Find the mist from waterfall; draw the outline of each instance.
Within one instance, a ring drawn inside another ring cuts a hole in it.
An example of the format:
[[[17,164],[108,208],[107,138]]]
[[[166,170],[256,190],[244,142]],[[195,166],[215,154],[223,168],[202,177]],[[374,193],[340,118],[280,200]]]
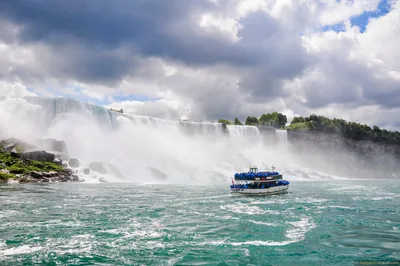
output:
[[[269,169],[273,164],[280,172],[290,171],[292,178],[300,178],[293,169],[300,169],[296,159],[289,150],[286,131],[277,131],[278,141],[272,145],[265,145],[257,127],[251,126],[237,126],[206,122],[191,122],[169,121],[155,118],[117,113],[101,107],[67,98],[55,98],[33,97],[15,98],[1,97],[0,102],[0,139],[14,137],[33,143],[40,138],[53,138],[66,141],[70,157],[78,158],[81,163],[79,176],[87,182],[110,181],[182,183],[225,182],[229,181],[233,173],[247,171],[249,164],[255,164],[264,169]],[[83,175],[83,169],[94,164],[101,164],[107,173],[93,171],[88,175]]]

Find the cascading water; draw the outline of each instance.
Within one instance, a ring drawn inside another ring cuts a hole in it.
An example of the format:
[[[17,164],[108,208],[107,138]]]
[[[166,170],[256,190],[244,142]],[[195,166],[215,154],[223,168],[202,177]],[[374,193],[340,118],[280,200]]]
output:
[[[284,145],[287,145],[288,143],[287,130],[281,130],[277,129],[276,132],[278,137],[278,141]]]
[[[70,156],[79,159],[83,168],[103,164],[101,168],[107,168],[118,169],[109,175],[103,173],[108,171],[93,172],[92,180],[100,178],[115,181],[140,181],[147,180],[176,182],[197,180],[203,183],[204,177],[213,176],[222,181],[228,180],[234,170],[245,170],[247,160],[256,163],[263,159],[259,152],[259,133],[257,128],[247,126],[242,128],[234,126],[225,127],[220,123],[167,121],[162,119],[117,113],[103,108],[71,99],[35,97],[13,98],[2,97],[0,101],[0,138],[16,137],[31,142],[38,138],[55,138],[66,142]],[[88,176],[81,177],[90,180]],[[249,141],[250,138],[258,141]]]
[[[247,138],[250,141],[256,141],[260,142],[261,140],[261,136],[259,131],[257,127],[253,126],[249,126],[245,125],[246,126],[236,125],[227,125],[227,128],[231,136],[243,138]]]
[[[228,182],[233,172],[246,171],[249,164],[255,164],[264,167],[276,166],[282,171],[293,165],[297,162],[281,144],[287,144],[286,131],[277,131],[279,138],[278,144],[270,147],[263,145],[258,127],[225,125],[219,123],[170,121],[148,117],[118,113],[101,107],[67,98],[55,98],[33,97],[16,98],[0,97],[0,138],[19,138],[31,143],[39,138],[53,138],[65,141],[70,156],[79,159],[81,166],[80,178],[90,181],[104,180],[109,181],[189,183],[217,181]],[[83,174],[86,167],[91,168],[90,175]]]

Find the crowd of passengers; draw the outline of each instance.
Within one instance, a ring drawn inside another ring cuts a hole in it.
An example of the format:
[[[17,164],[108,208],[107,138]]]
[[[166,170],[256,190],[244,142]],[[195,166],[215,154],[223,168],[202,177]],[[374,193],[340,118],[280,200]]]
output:
[[[255,183],[245,184],[239,184],[231,185],[231,188],[237,188],[254,189],[259,189],[273,187],[282,185],[284,185],[277,182],[253,182]]]

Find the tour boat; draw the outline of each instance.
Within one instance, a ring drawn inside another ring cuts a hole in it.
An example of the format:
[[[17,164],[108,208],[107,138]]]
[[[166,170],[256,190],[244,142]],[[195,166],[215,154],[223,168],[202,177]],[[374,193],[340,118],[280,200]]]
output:
[[[289,181],[282,179],[282,174],[275,172],[275,168],[272,166],[272,172],[258,172],[258,168],[253,166],[254,167],[250,167],[250,171],[246,173],[235,173],[234,177],[235,181],[232,178],[232,185],[230,185],[230,191],[232,194],[249,195],[271,195],[278,194],[287,193],[289,186]]]

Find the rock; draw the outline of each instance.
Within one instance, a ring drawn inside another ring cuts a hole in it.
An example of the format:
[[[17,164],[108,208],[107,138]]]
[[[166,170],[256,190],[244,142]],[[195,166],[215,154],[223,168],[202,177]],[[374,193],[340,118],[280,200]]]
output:
[[[64,169],[63,168],[62,173],[69,176],[73,174],[75,172],[71,169],[66,168],[68,169]]]
[[[31,177],[36,179],[40,179],[44,178],[44,176],[42,172],[40,172],[32,171],[30,174]]]
[[[76,175],[72,175],[71,177],[71,181],[75,182],[79,181],[79,177]]]
[[[8,184],[18,184],[19,182],[20,181],[12,178],[9,178],[7,181]]]
[[[35,182],[37,181],[29,177],[25,176],[24,176],[20,178],[19,181],[21,183],[30,183]]]
[[[46,152],[47,151],[30,151],[32,152],[27,152],[19,153],[11,152],[11,156],[22,159],[29,160],[43,161],[50,162],[54,162],[55,156],[54,154]]]
[[[62,161],[67,161],[71,158],[70,157],[68,154],[60,153],[58,154],[56,154],[56,159],[60,159]]]
[[[80,165],[80,163],[78,159],[72,158],[70,158],[68,163],[70,167],[75,168],[79,167]]]
[[[43,149],[47,150],[56,151],[64,153],[66,153],[68,152],[67,147],[64,141],[57,140],[55,139],[50,138],[46,139],[43,139],[38,141],[39,146]]]
[[[91,162],[89,166],[91,170],[102,174],[107,174],[107,171],[104,166],[103,163],[99,162]]]
[[[59,175],[59,173],[55,172],[43,172],[42,175],[47,178],[58,177]]]
[[[167,175],[159,170],[151,167],[148,167],[148,168],[150,171],[152,175],[155,179],[161,180],[165,180],[167,179]]]
[[[89,175],[90,173],[90,168],[86,168],[84,169],[83,170],[83,171],[85,175]]]
[[[4,162],[0,162],[0,169],[3,169],[7,167],[5,163]]]
[[[99,182],[107,182],[107,180],[103,177],[101,177],[97,180],[99,180]]]
[[[108,163],[98,162],[93,162],[89,164],[89,168],[90,167],[92,171],[103,174],[109,174],[118,177],[123,177],[123,175],[116,166],[113,165]]]
[[[10,172],[6,169],[0,169],[1,174],[2,173],[9,174]]]
[[[58,165],[61,166],[63,165],[62,161],[63,160],[59,159],[56,158],[53,162]]]
[[[12,151],[17,145],[18,144],[12,143],[9,144],[4,147],[4,150],[8,151]]]
[[[0,147],[3,147],[5,150],[10,151],[17,147],[18,145],[17,151],[24,151],[35,148],[35,146],[21,140],[15,138],[11,138],[9,139],[5,139],[1,141],[0,142]]]

